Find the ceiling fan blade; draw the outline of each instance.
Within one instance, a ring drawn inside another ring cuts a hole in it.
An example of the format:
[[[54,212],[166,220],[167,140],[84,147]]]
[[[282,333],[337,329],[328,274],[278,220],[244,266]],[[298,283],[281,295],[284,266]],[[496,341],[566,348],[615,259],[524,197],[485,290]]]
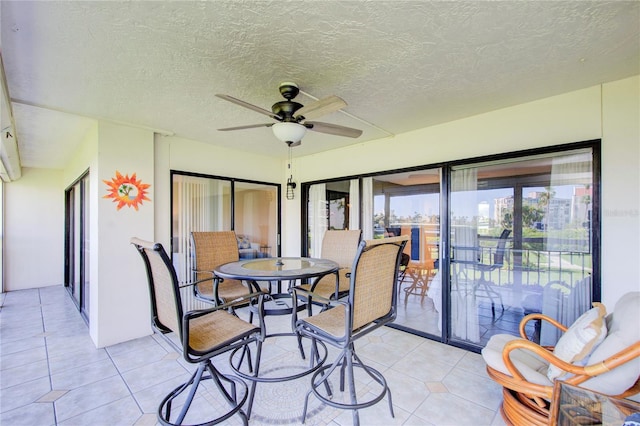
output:
[[[340,136],[355,138],[359,137],[362,133],[362,130],[347,127],[328,123],[317,122],[313,122],[305,121],[304,125],[311,130],[318,132]]]
[[[263,124],[259,124],[249,125],[240,126],[225,128],[218,129],[216,130],[223,131],[227,131],[238,130],[254,128],[265,127],[269,127],[274,126],[272,125],[276,123],[267,123]]]
[[[295,118],[302,117],[306,119],[312,119],[337,111],[347,106],[346,102],[338,96],[333,95],[311,103],[303,107],[296,111]]]
[[[267,115],[275,119],[282,120],[282,117],[279,116],[270,111],[260,107],[251,104],[241,100],[228,95],[222,94],[216,94],[215,96],[228,101],[262,114]]]

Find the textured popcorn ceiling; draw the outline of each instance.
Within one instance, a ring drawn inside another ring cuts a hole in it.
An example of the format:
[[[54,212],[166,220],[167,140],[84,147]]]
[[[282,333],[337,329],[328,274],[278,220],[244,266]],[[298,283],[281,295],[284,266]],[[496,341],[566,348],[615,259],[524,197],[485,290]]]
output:
[[[631,76],[640,73],[640,3],[636,1],[526,2],[331,1],[99,2],[33,2],[4,0],[0,3],[2,53],[24,167],[62,167],[84,133],[98,118],[137,125],[191,139],[285,158],[288,150],[267,128],[218,133],[217,128],[271,122],[270,118],[214,97],[215,93],[225,93],[270,110],[272,103],[282,100],[277,88],[281,81],[296,81],[304,92],[319,98],[335,94],[347,101],[346,114],[334,113],[316,120],[364,129],[362,137],[354,139],[308,132],[301,146],[294,149],[295,157],[367,141]],[[304,104],[312,100],[301,93],[296,100]],[[51,146],[58,147],[59,155],[51,155]]]

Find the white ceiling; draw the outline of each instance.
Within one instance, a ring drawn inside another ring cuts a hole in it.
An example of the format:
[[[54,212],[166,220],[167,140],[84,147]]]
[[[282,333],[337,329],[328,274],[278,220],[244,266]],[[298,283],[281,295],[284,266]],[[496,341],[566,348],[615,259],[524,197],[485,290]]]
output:
[[[178,1],[63,1],[35,2],[2,0],[0,4],[2,56],[16,123],[22,166],[61,168],[96,118],[154,129],[158,132],[283,158],[287,156],[287,146],[275,139],[268,127],[221,133],[218,128],[271,122],[270,118],[213,96],[217,93],[227,94],[266,109],[281,98],[277,88],[281,81],[295,81],[303,92],[317,98],[337,94],[348,103],[344,113],[337,112],[316,120],[363,129],[362,137],[355,139],[308,132],[301,146],[293,149],[294,157],[363,142],[640,74],[640,1],[510,1],[504,2],[464,1],[226,1],[204,2]],[[313,100],[302,93],[295,99],[305,105]]]

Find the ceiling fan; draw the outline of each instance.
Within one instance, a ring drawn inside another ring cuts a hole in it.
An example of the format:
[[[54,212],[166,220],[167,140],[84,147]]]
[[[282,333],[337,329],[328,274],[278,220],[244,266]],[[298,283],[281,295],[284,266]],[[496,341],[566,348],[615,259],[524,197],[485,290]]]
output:
[[[272,107],[270,111],[225,94],[215,94],[220,98],[268,116],[276,120],[275,124],[271,123],[248,125],[218,129],[220,131],[229,131],[271,126],[275,137],[292,147],[300,145],[303,137],[308,129],[314,131],[327,134],[356,138],[362,134],[362,130],[347,127],[323,122],[307,121],[339,110],[347,106],[346,102],[339,97],[334,95],[313,102],[305,106],[292,100],[299,94],[299,87],[294,82],[282,82],[279,87],[280,94],[287,100],[276,102]]]

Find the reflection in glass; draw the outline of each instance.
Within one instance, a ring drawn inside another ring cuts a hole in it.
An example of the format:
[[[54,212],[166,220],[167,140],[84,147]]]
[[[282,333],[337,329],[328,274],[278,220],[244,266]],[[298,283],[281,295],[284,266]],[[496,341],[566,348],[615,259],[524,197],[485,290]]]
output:
[[[235,223],[234,228],[237,236],[244,241],[249,241],[249,247],[242,250],[241,258],[255,258],[276,256],[278,230],[277,225],[278,221],[277,186],[251,183],[236,182],[234,188],[234,215]]]

